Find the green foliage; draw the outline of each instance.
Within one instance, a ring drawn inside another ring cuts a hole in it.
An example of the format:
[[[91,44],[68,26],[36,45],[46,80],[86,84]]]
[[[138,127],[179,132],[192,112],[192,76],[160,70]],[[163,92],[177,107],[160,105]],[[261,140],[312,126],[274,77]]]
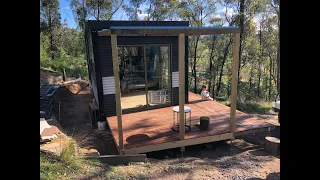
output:
[[[84,26],[85,20],[95,18],[93,19],[100,20],[111,20],[114,14],[121,6],[124,1],[125,0],[75,0],[71,0],[70,2],[70,6],[73,12],[75,19],[78,24],[80,29],[83,30]]]
[[[241,102],[237,102],[237,110],[247,113],[263,114],[267,114],[271,109],[272,111],[272,103],[268,101],[261,101],[257,100],[259,101],[253,101]],[[224,104],[225,105],[230,107],[230,101],[221,101],[220,103]]]
[[[51,64],[53,68],[54,69],[58,71],[63,72],[63,70],[64,68],[68,76],[75,77],[76,77],[79,75],[82,77],[87,77],[88,75],[87,71],[86,62],[84,55],[85,54],[83,54],[79,56],[73,56],[71,55],[62,48],[60,48],[60,55],[58,59],[56,60]]]
[[[277,81],[278,67],[280,60],[278,60],[279,46],[279,22],[278,15],[279,5],[273,1],[259,0],[257,1],[244,1],[243,28],[242,44],[241,49],[241,59],[238,92],[238,100],[239,104],[238,108],[243,109],[248,112],[266,112],[268,108],[264,108],[258,104],[262,101],[273,101],[278,92],[277,87]],[[203,84],[207,84],[212,95],[229,98],[231,94],[231,76],[233,52],[233,41],[228,48],[229,42],[234,38],[227,35],[217,35],[215,36],[201,36],[198,45],[196,61],[192,60],[195,54],[195,38],[189,38],[189,66],[196,62],[197,67],[197,71],[207,71],[206,80],[200,81],[197,78],[197,87]],[[218,17],[213,10],[208,22],[213,25],[220,25],[227,21],[231,25],[234,23],[239,25],[240,6],[239,1],[229,0],[223,0],[222,4],[229,8]],[[188,12],[187,9],[180,12],[183,19],[189,20],[195,12]],[[194,78],[189,73],[189,90],[194,90]],[[196,1],[186,1],[183,6],[186,8]],[[199,87],[195,91],[199,94]],[[226,12],[232,12],[233,9],[233,15]],[[199,53],[201,51],[204,53]]]
[[[119,0],[70,0],[70,6],[81,31],[60,25],[59,0],[40,0],[40,66],[62,72],[64,68],[69,76],[76,76],[87,77],[87,69],[83,30],[85,20],[91,19],[104,20],[110,20],[120,7],[124,10],[130,20],[142,20],[139,14],[146,14],[145,20],[149,21],[180,20],[188,20],[191,26],[207,26],[238,25],[241,29],[241,39],[239,80],[238,97],[240,103],[264,101],[272,101],[280,91],[280,64],[279,35],[280,21],[279,0],[258,0],[254,1],[240,0],[166,0],[162,1],[154,0],[131,0],[127,1]],[[233,52],[233,36],[228,34],[221,35],[201,36],[190,36],[188,49],[189,57],[189,78],[188,82],[189,90],[200,93],[202,84],[207,84],[212,95],[229,98],[231,94],[231,79]],[[218,4],[224,6],[223,10],[215,11]],[[198,77],[199,72],[207,72],[203,77]]]
[[[173,15],[169,12],[171,11],[173,6],[174,6],[174,1],[168,0],[158,1],[160,0],[148,0],[149,7],[148,7],[146,11],[148,14],[148,16],[144,19],[148,21],[150,20],[155,21],[163,21],[171,18],[169,17]]]
[[[88,11],[85,2],[85,0],[71,0],[70,3],[70,10],[71,8],[74,16],[75,22],[79,23],[78,24],[78,27],[82,30],[84,29],[85,21],[87,20],[88,16]]]
[[[57,38],[59,45],[55,53],[56,55],[54,60],[51,56],[52,51],[50,50],[49,35],[45,35],[44,33],[40,32],[40,66],[46,68],[50,68],[57,71],[62,73],[64,68],[68,76],[77,77],[80,75],[83,79],[88,77],[86,58],[84,49],[84,45],[83,34],[75,29],[73,29],[66,27],[62,27],[59,31],[59,38]]]
[[[88,12],[91,16],[95,17],[95,19],[100,20],[109,19],[110,13],[110,12],[112,9],[112,0],[87,0],[86,3],[87,8]]]
[[[67,165],[76,165],[77,162],[76,159],[77,158],[75,152],[76,148],[73,143],[69,142],[67,146],[61,150],[60,157],[61,161]]]
[[[129,0],[128,4],[123,4],[122,7],[123,9],[126,13],[129,18],[129,20],[135,20],[133,21],[141,20],[138,15],[143,13],[143,12],[148,15],[146,16],[145,16],[143,20],[148,21],[157,21],[172,20],[176,14],[176,10],[177,2],[176,0],[165,0],[161,1],[157,0]],[[144,2],[147,6],[144,10],[141,7]]]
[[[40,35],[40,66],[43,67],[49,67],[50,65],[50,59],[48,51],[49,51],[49,38],[46,36],[41,32]]]
[[[53,34],[54,30],[56,30],[61,24],[60,19],[61,21],[61,16],[58,10],[59,10],[59,1],[57,0],[40,0],[40,32],[45,32],[51,34]]]
[[[129,20],[131,20],[135,21],[139,20],[138,15],[142,13],[142,9],[141,11],[140,7],[142,4],[143,3],[147,1],[145,0],[130,0],[129,3],[130,4],[123,4],[122,7],[126,13],[129,18]]]

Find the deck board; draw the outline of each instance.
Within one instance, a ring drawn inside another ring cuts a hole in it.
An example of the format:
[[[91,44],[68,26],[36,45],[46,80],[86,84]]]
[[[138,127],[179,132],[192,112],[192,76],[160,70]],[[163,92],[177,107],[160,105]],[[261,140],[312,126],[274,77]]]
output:
[[[172,110],[173,106],[163,108],[150,110],[127,114],[122,115],[123,124],[124,148],[127,149],[144,146],[175,141],[179,140],[179,132],[172,131],[173,117],[173,112]],[[189,92],[189,104],[185,105],[192,108],[192,127],[191,131],[185,133],[185,139],[190,139],[226,133],[230,131],[230,107],[224,105],[215,101],[202,101],[200,95]],[[248,130],[270,127],[272,124],[266,122],[265,120],[254,117],[242,112],[238,111],[236,113],[236,119],[237,127],[235,132],[240,132]],[[110,129],[118,146],[117,116],[106,117],[110,128]],[[210,116],[210,128],[206,131],[202,131],[194,125],[199,122],[200,116]]]

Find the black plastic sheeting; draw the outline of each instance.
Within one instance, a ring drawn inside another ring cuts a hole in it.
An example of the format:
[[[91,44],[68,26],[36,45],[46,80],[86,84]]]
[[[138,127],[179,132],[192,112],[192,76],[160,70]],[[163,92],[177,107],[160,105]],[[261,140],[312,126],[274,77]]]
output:
[[[53,106],[52,101],[52,97],[53,95],[60,86],[58,84],[57,86],[53,85],[40,85],[40,118],[42,118],[49,119],[50,117]]]
[[[40,97],[42,97],[43,98],[47,96],[48,92],[48,91],[52,89],[53,85],[41,85],[40,88]]]
[[[44,113],[45,114],[41,113],[40,114],[40,118],[43,118],[48,119],[50,117],[52,108],[53,107],[52,102],[52,98],[43,98],[45,99],[40,99],[40,111],[43,111]]]

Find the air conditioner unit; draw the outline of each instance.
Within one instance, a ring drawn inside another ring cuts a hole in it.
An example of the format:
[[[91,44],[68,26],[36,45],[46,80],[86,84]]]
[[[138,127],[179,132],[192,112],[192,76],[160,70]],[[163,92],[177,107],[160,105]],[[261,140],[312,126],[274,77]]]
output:
[[[164,104],[168,102],[170,102],[170,94],[166,91],[168,90],[160,90],[156,91],[148,91],[148,103],[151,104]]]

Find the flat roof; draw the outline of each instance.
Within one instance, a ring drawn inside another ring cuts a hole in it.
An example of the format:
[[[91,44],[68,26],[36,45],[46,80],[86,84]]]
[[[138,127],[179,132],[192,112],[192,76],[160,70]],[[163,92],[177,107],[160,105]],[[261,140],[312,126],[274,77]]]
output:
[[[145,35],[177,35],[181,33],[182,33],[188,36],[189,35],[206,35],[215,34],[236,33],[240,33],[240,28],[237,26],[219,26],[199,27],[177,26],[110,26],[110,29],[103,29],[103,30],[99,32],[99,36],[107,36],[111,34],[124,35],[136,34]]]

